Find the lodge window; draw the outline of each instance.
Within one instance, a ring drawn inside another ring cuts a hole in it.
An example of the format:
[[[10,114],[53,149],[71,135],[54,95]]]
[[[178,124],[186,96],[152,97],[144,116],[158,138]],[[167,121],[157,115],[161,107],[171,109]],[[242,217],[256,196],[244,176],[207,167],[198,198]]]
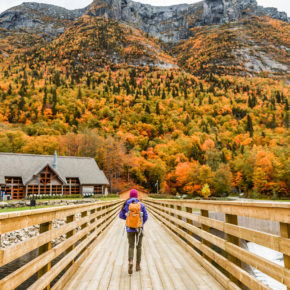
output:
[[[22,178],[20,177],[5,177],[5,186],[3,186],[2,185],[1,190],[5,192],[6,195],[10,195],[12,198],[13,199],[23,199],[25,194],[25,188],[23,185]]]
[[[52,192],[50,193],[55,194],[59,195],[62,194],[62,186],[60,185],[52,185]]]
[[[94,194],[102,194],[102,186],[96,185],[98,186],[94,186]]]
[[[30,195],[37,195],[38,193],[38,185],[30,185],[28,186],[27,187],[27,194]]]
[[[1,190],[5,192],[6,195],[11,195],[12,193],[12,186],[3,186],[2,185]]]
[[[40,194],[50,194],[51,193],[50,189],[50,185],[41,185],[40,188]]]
[[[71,194],[80,194],[80,186],[71,186]]]
[[[46,184],[51,183],[51,174],[48,172],[43,172],[45,173],[41,173],[40,176],[40,181],[42,184]]]
[[[62,193],[66,194],[70,194],[70,187],[68,186],[64,186],[64,192]]]
[[[5,177],[5,183],[8,184],[20,185],[24,184],[22,182],[22,178],[20,177]]]
[[[22,178],[20,177],[5,177],[5,186],[3,186],[1,187],[1,191],[4,191],[6,195],[10,195],[12,198],[13,199],[23,199],[25,194],[25,188],[23,185]]]
[[[75,177],[69,177],[71,178],[66,178],[68,185],[69,186],[64,186],[64,194],[80,194],[80,185],[79,178]]]
[[[79,185],[80,184],[79,179],[79,178],[74,177],[72,178],[66,178],[68,184],[75,184]]]

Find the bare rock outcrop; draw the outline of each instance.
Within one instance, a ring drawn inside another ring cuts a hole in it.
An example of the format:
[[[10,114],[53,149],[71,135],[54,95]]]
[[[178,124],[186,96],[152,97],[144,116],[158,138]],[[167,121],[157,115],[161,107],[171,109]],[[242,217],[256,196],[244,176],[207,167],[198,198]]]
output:
[[[75,20],[82,15],[83,15],[86,9],[70,10],[60,7],[52,5],[29,2],[20,5],[7,10],[0,14],[0,27],[4,28],[8,30],[24,30],[30,33],[45,34],[52,37],[61,34],[66,28],[69,25]]]
[[[288,22],[288,18],[286,12],[280,12],[275,8],[265,8],[258,6],[256,0],[207,0],[192,4],[185,4],[161,7],[143,4],[129,0],[95,0],[92,4],[83,9],[69,10],[57,6],[30,2],[12,8],[0,14],[0,27],[10,30],[18,30],[23,29],[27,31],[45,35],[47,39],[55,37],[60,34],[77,19],[86,13],[91,16],[112,18],[124,24],[133,26],[166,43],[176,43],[191,36],[190,28],[197,26],[217,24],[232,22],[244,17],[255,15],[262,16],[266,15],[276,19]]]

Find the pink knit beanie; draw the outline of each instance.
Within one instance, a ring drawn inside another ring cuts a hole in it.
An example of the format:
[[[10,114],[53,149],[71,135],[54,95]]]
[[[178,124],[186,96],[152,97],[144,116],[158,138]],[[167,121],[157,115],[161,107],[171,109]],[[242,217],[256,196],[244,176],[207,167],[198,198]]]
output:
[[[130,198],[138,198],[138,191],[136,189],[132,189],[130,192]]]

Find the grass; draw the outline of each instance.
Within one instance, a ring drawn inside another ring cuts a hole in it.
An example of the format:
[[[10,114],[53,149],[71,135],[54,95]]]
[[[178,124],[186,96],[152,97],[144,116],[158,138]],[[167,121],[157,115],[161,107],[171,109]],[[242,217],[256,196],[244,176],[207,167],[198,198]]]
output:
[[[120,199],[120,197],[101,197],[96,199],[103,201],[108,201]]]
[[[76,200],[85,199],[82,197],[83,198],[75,197],[77,198],[72,197],[68,198],[63,197],[65,198],[35,198],[36,201],[50,201],[54,200],[52,201],[60,200],[58,201],[63,200]],[[21,201],[29,201],[29,199],[23,199],[21,200],[12,200],[4,201],[2,202],[9,203],[15,203]]]
[[[60,200],[58,201],[63,200],[63,201],[70,200],[81,200],[94,199],[103,201],[107,201],[119,199],[119,195],[118,197],[114,196],[107,196],[109,197],[104,196],[103,197],[99,197],[83,198],[84,197],[80,198],[66,198],[60,199],[62,198],[52,199],[37,199],[37,201],[51,201]]]
[[[257,201],[262,201],[277,202],[290,202],[290,200],[282,199],[273,199],[275,200],[271,199],[263,198],[257,198],[259,199],[253,199]],[[250,198],[249,200],[251,200]]]
[[[10,208],[0,209],[0,213],[12,212],[19,211],[31,210],[45,208],[57,207],[55,206],[48,205],[46,206],[38,206],[32,207],[26,206],[26,207]]]
[[[37,201],[59,201],[74,200],[81,200],[85,198],[62,198],[64,199],[59,198],[51,199],[53,198],[49,199],[34,199]]]
[[[29,207],[31,206],[26,206],[14,208],[15,207],[9,208],[0,209],[0,213],[10,212],[21,211],[37,209],[46,208],[56,207],[60,205],[39,205],[41,206]],[[97,200],[104,201],[110,201],[119,199],[119,196],[111,196],[105,197],[105,196],[103,197],[95,198],[97,202]],[[37,201],[48,201],[61,200],[58,198],[56,199],[37,199]],[[70,200],[81,199],[85,200],[87,199],[81,198],[65,198],[62,200]],[[12,200],[11,200],[6,202],[11,203],[16,202]]]

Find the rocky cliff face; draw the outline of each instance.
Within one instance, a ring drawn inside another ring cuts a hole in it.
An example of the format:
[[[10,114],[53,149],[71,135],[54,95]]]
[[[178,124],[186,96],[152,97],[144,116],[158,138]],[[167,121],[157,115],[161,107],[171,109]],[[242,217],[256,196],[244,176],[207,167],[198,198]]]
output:
[[[196,17],[197,13],[202,11],[202,3],[190,5],[185,4],[165,7],[160,7],[142,4],[128,0],[99,0],[94,1],[87,13],[94,16],[103,16],[115,19],[129,24],[165,42],[175,42],[188,37],[190,20]]]
[[[204,23],[209,25],[214,24],[226,23],[235,21],[243,17],[253,15],[260,16],[264,16],[266,15],[272,18],[288,22],[288,18],[286,12],[280,12],[275,8],[265,8],[261,6],[258,6],[256,0],[205,0],[203,7],[203,19]]]
[[[205,0],[203,7],[203,19],[204,23],[209,25],[212,24],[216,24],[232,22],[242,17],[243,14],[246,14],[247,9],[253,10],[256,4],[256,0],[241,0],[243,1],[235,0]]]
[[[158,38],[165,42],[177,42],[183,39],[186,39],[191,36],[190,28],[197,26],[226,23],[236,21],[243,17],[255,15],[261,16],[266,15],[279,20],[288,21],[287,14],[283,12],[279,12],[274,8],[265,8],[258,6],[256,0],[207,0],[199,2],[195,4],[186,5],[186,4],[164,7],[159,7],[143,4],[128,0],[95,0],[88,10],[89,15],[112,18],[133,25],[154,37]]]
[[[73,10],[68,10],[57,6],[44,4],[34,3],[29,2],[12,8],[0,14],[0,27],[10,30],[17,30],[24,29],[28,32],[32,33],[45,34],[48,36],[52,37],[60,34],[64,31],[66,27],[79,17],[85,13],[85,9]]]
[[[277,10],[278,9],[273,7],[265,8],[261,6],[258,6],[256,9],[256,15],[261,16],[266,15],[274,19],[281,20],[286,22],[290,22],[290,19],[285,12],[280,12]]]
[[[191,36],[191,28],[198,26],[226,23],[236,21],[241,18],[253,15],[261,16],[266,15],[279,20],[288,21],[287,13],[279,12],[274,8],[265,8],[258,6],[256,0],[207,0],[188,5],[185,4],[165,7],[160,7],[143,4],[129,0],[95,0],[90,6],[84,9],[74,10],[69,10],[51,5],[32,3],[25,3],[21,5],[10,9],[0,14],[0,27],[11,30],[24,29],[29,32],[43,33],[52,37],[62,33],[73,21],[85,14],[92,16],[112,18],[123,23],[131,25],[167,43],[176,43]]]

